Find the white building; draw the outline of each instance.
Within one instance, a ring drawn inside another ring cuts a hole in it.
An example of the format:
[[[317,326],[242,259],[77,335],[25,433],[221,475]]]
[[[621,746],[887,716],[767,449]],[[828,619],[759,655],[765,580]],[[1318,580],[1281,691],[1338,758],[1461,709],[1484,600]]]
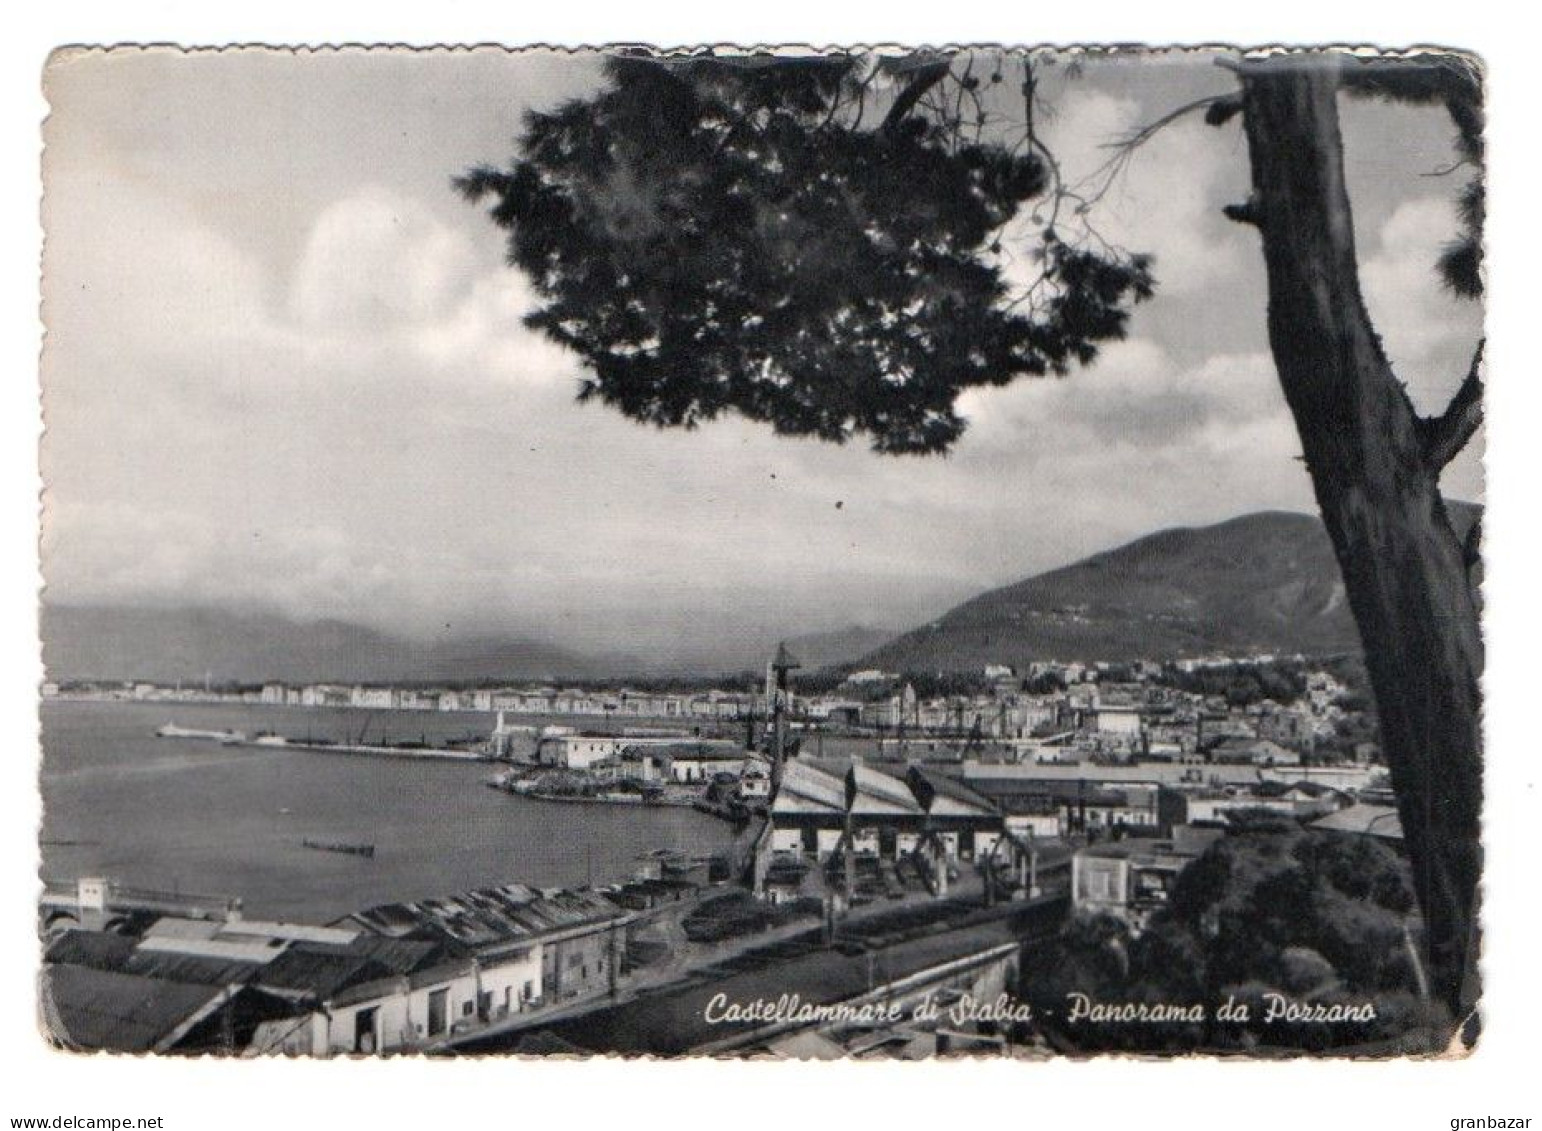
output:
[[[542,734],[536,758],[540,764],[568,769],[587,770],[601,762],[618,757],[623,746],[636,743],[635,739],[629,740],[616,736],[577,734]]]
[[[1138,738],[1142,731],[1140,710],[1133,704],[1112,703],[1102,702],[1096,708],[1096,729],[1102,734],[1118,738]]]

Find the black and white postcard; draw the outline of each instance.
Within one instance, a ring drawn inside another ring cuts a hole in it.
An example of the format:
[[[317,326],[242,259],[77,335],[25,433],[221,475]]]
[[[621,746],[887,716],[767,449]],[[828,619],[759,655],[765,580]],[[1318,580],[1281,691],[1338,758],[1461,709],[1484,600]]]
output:
[[[37,1004],[42,1039],[66,1051],[248,1058],[713,1056],[787,1060],[1071,1057],[1462,1058],[1484,1043],[1482,953],[1485,71],[1465,50],[717,48],[671,49],[61,48],[43,75],[42,652]]]

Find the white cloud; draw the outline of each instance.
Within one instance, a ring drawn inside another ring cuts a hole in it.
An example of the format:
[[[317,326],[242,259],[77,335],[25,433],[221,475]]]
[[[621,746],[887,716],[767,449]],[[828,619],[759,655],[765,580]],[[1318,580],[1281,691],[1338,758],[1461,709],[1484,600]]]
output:
[[[1362,257],[1361,276],[1367,307],[1395,372],[1405,384],[1417,411],[1428,416],[1442,411],[1466,374],[1475,345],[1483,332],[1482,304],[1457,299],[1443,286],[1435,266],[1440,252],[1458,230],[1454,206],[1448,195],[1419,197],[1402,203],[1378,226],[1373,253]],[[1442,488],[1449,496],[1480,502],[1484,495],[1482,459],[1486,434],[1481,430],[1443,473]]]
[[[267,282],[257,265],[232,239],[200,222],[196,213],[135,180],[104,171],[91,174],[54,169],[48,177],[46,218],[49,230],[44,295],[49,330],[63,348],[86,352],[94,362],[110,362],[128,350],[152,356],[202,351],[250,333],[262,318],[268,302]]]
[[[1443,287],[1435,265],[1444,246],[1459,232],[1454,206],[1448,197],[1423,197],[1402,203],[1380,226],[1374,253],[1362,260],[1361,277],[1367,305],[1394,368],[1409,385],[1411,393],[1423,411],[1436,411],[1454,391],[1480,332],[1481,310],[1477,304],[1456,299]]]
[[[916,461],[781,437],[732,417],[691,433],[657,431],[573,400],[576,361],[519,324],[532,299],[520,275],[472,254],[470,240],[416,205],[371,191],[337,200],[318,216],[286,293],[230,245],[180,277],[195,281],[207,266],[244,286],[238,314],[209,323],[198,304],[118,313],[157,326],[116,360],[123,377],[105,400],[69,381],[50,391],[56,424],[48,577],[63,598],[231,601],[422,628],[441,620],[533,625],[596,649],[618,632],[641,643],[679,637],[683,623],[712,636],[750,619],[775,624],[904,623],[972,592],[1148,529],[1152,513],[1221,517],[1205,488],[1219,475],[1257,499],[1262,448],[1247,430],[1272,411],[1273,377],[1256,357],[1223,357],[1185,367],[1149,339],[1114,344],[1097,366],[1063,381],[1029,380],[964,398],[973,427],[953,458]],[[150,210],[134,234],[167,249],[201,247],[213,240],[173,210]]]
[[[1203,431],[1224,434],[1248,423],[1263,422],[1289,433],[1292,428],[1270,358],[1266,354],[1218,355],[1187,366],[1178,364],[1163,347],[1148,339],[1134,339],[1109,346],[1095,365],[1066,379],[1021,381],[1005,390],[974,390],[960,402],[972,419],[971,432],[961,451],[989,453],[1030,447],[1049,454],[1064,446],[1096,443],[1102,458],[1110,458],[1120,450],[1158,448],[1190,444]]]
[[[469,295],[480,263],[468,236],[441,223],[422,206],[398,194],[372,187],[351,195],[328,208],[316,219],[296,270],[288,306],[296,325],[307,332],[325,335],[372,333],[441,320],[452,313]]]
[[[952,600],[1169,524],[1209,521],[1265,506],[1311,507],[1293,431],[1262,343],[1262,308],[1250,304],[1253,330],[1224,345],[1162,310],[1219,306],[1229,327],[1239,285],[1260,272],[1256,246],[1217,207],[1241,196],[1246,164],[1225,135],[1186,121],[1152,140],[1099,207],[1098,222],[1109,237],[1157,255],[1161,292],[1131,341],[1111,345],[1096,365],[1065,380],[1025,380],[963,398],[972,428],[948,459],[895,459],[799,439],[730,417],[691,433],[651,430],[600,406],[575,406],[577,361],[520,324],[533,299],[525,280],[501,263],[501,236],[480,212],[449,199],[444,176],[503,152],[481,139],[428,176],[382,158],[333,183],[308,185],[303,209],[254,157],[252,192],[280,196],[295,237],[273,245],[205,184],[198,149],[168,135],[155,161],[130,177],[110,135],[71,158],[57,121],[49,152],[48,581],[71,600],[185,599],[266,604],[304,615],[358,616],[388,626],[537,624],[583,647],[642,647],[679,638],[720,639],[753,623],[789,630],[862,621],[899,624],[934,614]],[[1441,348],[1428,305],[1405,327],[1404,305],[1446,300],[1411,290],[1413,261],[1432,292],[1425,239],[1433,215],[1396,213],[1367,264],[1367,288],[1391,305],[1387,334],[1436,368]],[[1098,145],[1165,110],[1114,96],[1090,83],[1068,85],[1052,135],[1075,176],[1104,160]],[[265,121],[261,135],[297,168],[326,167],[302,118]]]
[[[1245,198],[1246,165],[1225,135],[1204,125],[1199,115],[1190,115],[1164,127],[1133,152],[1123,170],[1110,180],[1108,164],[1115,151],[1111,147],[1172,107],[1150,107],[1130,98],[1115,97],[1073,80],[1058,93],[1058,114],[1045,125],[1045,133],[1068,181],[1085,193],[1106,192],[1092,204],[1087,219],[1113,245],[1155,254],[1160,295],[1183,295],[1224,286],[1226,278],[1238,270],[1250,248],[1243,234],[1220,213],[1221,206]]]

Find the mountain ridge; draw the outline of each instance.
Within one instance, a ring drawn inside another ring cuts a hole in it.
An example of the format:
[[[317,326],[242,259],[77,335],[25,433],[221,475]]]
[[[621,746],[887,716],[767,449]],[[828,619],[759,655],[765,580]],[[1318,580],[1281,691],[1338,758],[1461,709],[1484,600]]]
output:
[[[750,649],[740,644],[699,653],[705,658],[694,666],[677,662],[662,663],[619,651],[591,654],[567,649],[528,633],[483,634],[422,641],[333,618],[306,621],[268,612],[240,612],[204,606],[178,608],[43,604],[41,621],[44,661],[49,680],[187,682],[252,683],[269,682],[416,683],[621,678],[757,671],[775,649],[774,637]],[[787,643],[809,671],[846,663],[897,635],[897,631],[855,625],[829,631],[788,635]]]
[[[1237,654],[1278,653],[1330,654],[1360,651],[1360,643],[1329,538],[1318,516],[1291,511],[1260,511],[1206,525],[1169,528],[973,597],[931,622],[902,635],[865,656],[862,665],[900,671],[958,671],[1005,663],[1022,669],[1035,660],[1161,660],[1216,653]],[[1447,505],[1460,537],[1482,511],[1476,505],[1452,501]]]
[[[41,617],[44,665],[50,679],[192,681],[208,678],[218,682],[418,682],[579,677],[600,674],[595,661],[546,642],[522,636],[477,636],[421,642],[337,619],[302,621],[267,613],[230,611],[205,607],[171,608],[44,604]]]
[[[970,598],[929,623],[902,633],[858,624],[821,632],[787,632],[785,640],[806,671],[848,665],[911,672],[977,670],[991,663],[1023,668],[1035,660],[1159,660],[1207,654],[1359,652],[1360,644],[1329,540],[1318,517],[1297,512],[1263,510],[1204,526],[1172,527]],[[335,619],[297,621],[277,614],[205,609],[45,604],[41,618],[45,667],[51,680],[129,680],[174,681],[415,683],[616,678],[650,674],[649,666],[630,654],[580,654],[530,633],[484,634],[424,642]],[[751,656],[743,640],[695,668],[696,675],[758,669],[774,643]],[[1447,504],[1461,536],[1482,508],[1457,502]]]

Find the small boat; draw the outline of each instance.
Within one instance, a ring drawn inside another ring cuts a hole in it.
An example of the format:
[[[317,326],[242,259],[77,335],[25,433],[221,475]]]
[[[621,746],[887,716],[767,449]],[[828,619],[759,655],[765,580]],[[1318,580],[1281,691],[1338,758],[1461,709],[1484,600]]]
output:
[[[316,850],[357,856],[368,859],[373,859],[376,847],[372,844],[354,844],[338,842],[330,842],[316,841],[306,837],[302,842],[304,847]]]
[[[190,739],[212,741],[228,744],[238,744],[246,741],[244,732],[232,730],[217,730],[179,727],[172,721],[156,730],[155,737],[173,739]]]

